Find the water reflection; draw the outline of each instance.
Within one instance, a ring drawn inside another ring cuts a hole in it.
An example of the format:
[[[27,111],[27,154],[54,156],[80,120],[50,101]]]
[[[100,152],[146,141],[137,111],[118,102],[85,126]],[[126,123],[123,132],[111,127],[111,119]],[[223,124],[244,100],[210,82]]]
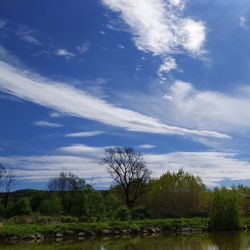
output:
[[[150,238],[141,238],[137,237],[128,239],[116,239],[112,238],[96,239],[90,239],[76,242],[72,241],[62,242],[27,243],[17,243],[10,245],[1,245],[0,250],[245,250],[250,249],[250,233],[237,233],[229,232],[227,233],[199,234],[186,236],[169,236]]]

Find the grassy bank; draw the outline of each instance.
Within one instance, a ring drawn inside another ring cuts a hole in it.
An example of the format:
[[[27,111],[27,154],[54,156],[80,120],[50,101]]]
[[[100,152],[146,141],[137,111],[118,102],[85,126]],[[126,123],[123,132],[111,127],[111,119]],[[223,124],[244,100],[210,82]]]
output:
[[[194,218],[190,219],[172,219],[150,220],[135,221],[121,222],[111,222],[89,223],[73,223],[51,224],[9,224],[3,225],[0,229],[0,238],[6,238],[12,236],[22,237],[23,236],[41,234],[47,236],[52,236],[58,233],[66,235],[74,232],[75,235],[80,232],[84,233],[86,235],[98,235],[109,234],[132,233],[152,233],[156,228],[156,231],[174,231],[179,230],[182,228],[188,228],[196,230],[207,230],[209,221],[208,219],[200,218]]]
[[[105,235],[134,234],[146,234],[164,232],[181,232],[183,229],[183,232],[202,231],[209,231],[210,219],[206,218],[182,218],[180,219],[166,219],[130,221],[122,222],[123,221],[107,222],[85,223],[71,223],[33,224],[3,224],[0,228],[0,238],[4,239],[12,236],[16,236],[17,238],[21,238],[25,236],[36,235],[41,235],[45,237],[55,237],[58,232],[64,236],[62,237],[73,236],[77,236],[80,232],[82,236]],[[250,218],[248,217],[246,218],[242,218],[241,224],[242,226],[241,228],[245,230],[250,228]]]

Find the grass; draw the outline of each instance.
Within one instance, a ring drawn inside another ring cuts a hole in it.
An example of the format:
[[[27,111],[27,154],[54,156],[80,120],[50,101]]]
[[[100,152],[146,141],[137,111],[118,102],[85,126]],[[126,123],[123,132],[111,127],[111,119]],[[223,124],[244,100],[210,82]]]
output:
[[[103,229],[118,231],[126,230],[130,230],[133,232],[138,232],[138,231],[150,228],[158,228],[164,231],[173,231],[177,229],[183,228],[187,228],[198,229],[205,231],[209,230],[209,218],[196,218],[165,219],[144,220],[119,221],[102,222],[90,223],[69,223],[47,224],[38,223],[28,224],[19,224],[11,223],[5,224],[0,227],[0,238],[6,238],[14,235],[19,237],[23,236],[36,234],[49,235],[54,235],[57,233],[67,234],[68,231],[73,231],[76,233],[83,232],[87,235],[93,232],[100,235]],[[250,229],[250,218],[245,216],[242,220],[242,228],[246,228]]]
[[[200,218],[184,218],[182,219],[165,219],[151,220],[131,221],[123,222],[119,221],[111,222],[87,223],[72,223],[50,224],[7,224],[3,225],[0,229],[0,237],[4,238],[15,235],[20,237],[22,236],[35,234],[52,235],[60,232],[64,234],[68,231],[80,232],[84,232],[87,234],[94,232],[98,234],[104,229],[115,230],[130,230],[135,232],[152,227],[156,227],[162,230],[167,231],[175,230],[183,227],[187,227],[205,230],[208,228],[208,219]]]

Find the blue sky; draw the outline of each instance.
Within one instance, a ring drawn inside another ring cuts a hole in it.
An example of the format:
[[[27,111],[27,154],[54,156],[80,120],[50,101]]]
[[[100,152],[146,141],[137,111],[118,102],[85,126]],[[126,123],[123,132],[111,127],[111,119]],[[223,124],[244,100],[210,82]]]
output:
[[[18,179],[17,188],[46,188],[47,181],[62,171],[71,171],[89,181],[97,188],[107,188],[112,182],[100,162],[105,148],[113,146],[130,146],[142,153],[155,178],[167,171],[176,171],[181,168],[201,177],[205,184],[211,187],[216,185],[249,184],[250,176],[250,69],[249,55],[250,51],[250,2],[245,0],[218,1],[200,0],[90,0],[59,1],[1,0],[0,8],[0,159],[6,166],[15,168]]]

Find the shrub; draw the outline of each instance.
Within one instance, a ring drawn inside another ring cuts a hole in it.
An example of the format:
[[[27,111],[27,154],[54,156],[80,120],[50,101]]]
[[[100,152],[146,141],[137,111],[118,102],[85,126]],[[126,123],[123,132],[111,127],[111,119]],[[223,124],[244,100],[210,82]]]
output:
[[[150,217],[150,214],[147,208],[145,207],[139,207],[131,209],[131,215],[132,219],[140,220],[145,219]]]
[[[60,199],[54,194],[48,198],[42,201],[40,208],[40,210],[41,214],[55,216],[57,215],[58,217],[62,212],[62,207]]]
[[[239,198],[236,192],[234,191],[228,190],[225,188],[221,188],[223,189],[216,189],[214,192],[214,197],[212,205],[211,218],[211,228],[215,230],[235,230],[240,228],[241,215],[240,210],[240,205]]]
[[[78,218],[70,216],[61,216],[60,220],[61,220],[62,223],[78,223]]]
[[[115,219],[122,221],[126,221],[131,219],[131,215],[129,209],[127,207],[123,206],[118,208],[117,208],[115,212]]]
[[[8,210],[8,217],[19,215],[30,215],[32,212],[31,208],[29,204],[29,200],[25,198],[23,198],[19,200]]]

